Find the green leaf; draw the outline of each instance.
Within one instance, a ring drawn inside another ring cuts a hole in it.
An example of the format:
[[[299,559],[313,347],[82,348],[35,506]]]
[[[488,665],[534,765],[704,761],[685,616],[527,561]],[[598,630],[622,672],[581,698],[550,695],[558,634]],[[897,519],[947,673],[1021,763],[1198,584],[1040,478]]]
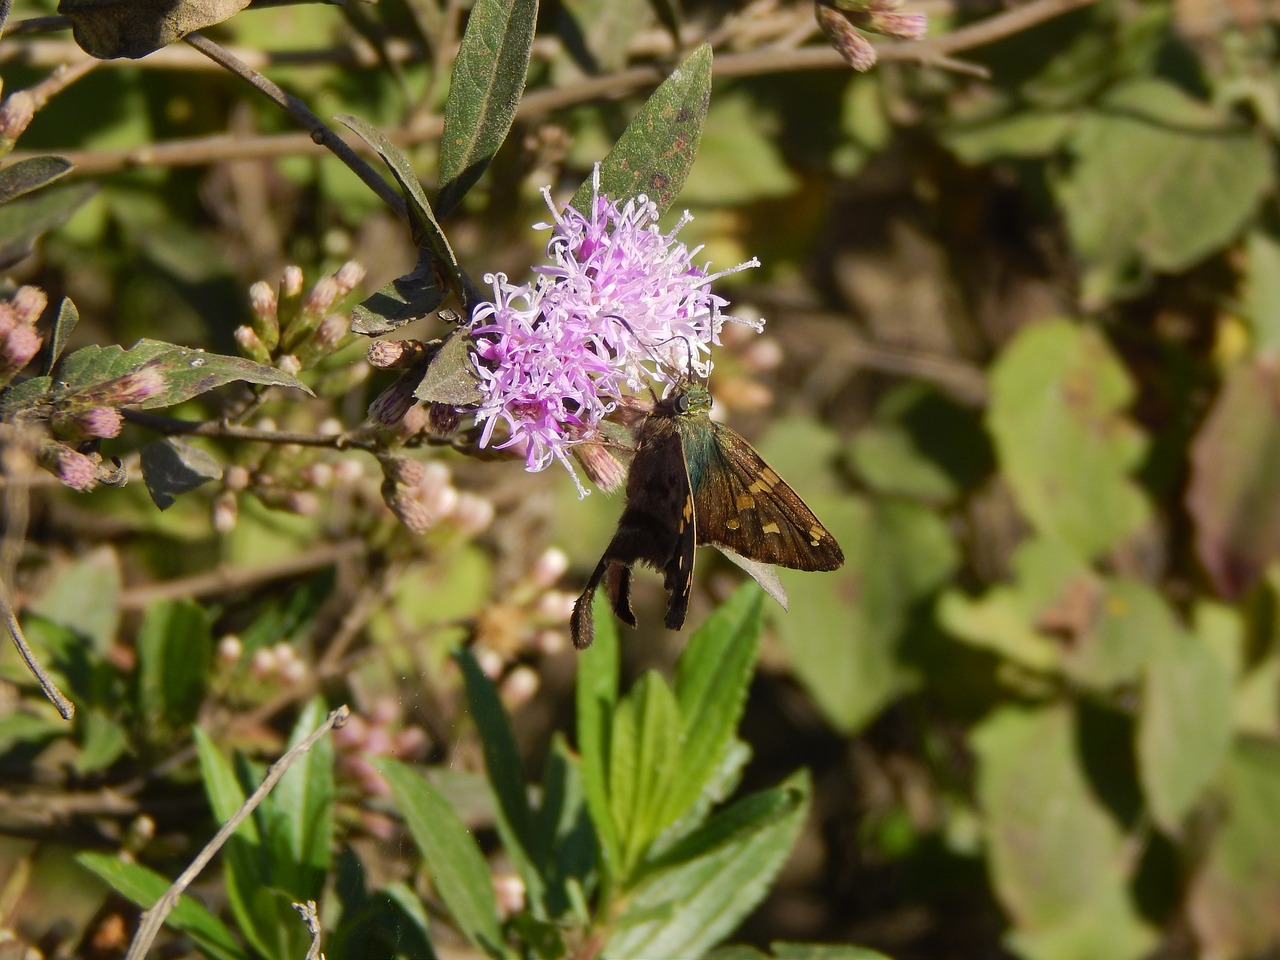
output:
[[[783,572],[783,579],[792,598],[789,613],[776,619],[776,626],[797,675],[831,722],[842,732],[853,733],[871,720],[885,705],[919,682],[915,670],[900,652],[910,630],[912,609],[941,586],[958,562],[955,542],[945,523],[934,512],[910,503],[838,495],[809,497],[808,502],[844,547],[847,561],[842,569],[830,574]]]
[[[79,46],[92,56],[101,59],[130,58],[137,59],[178,40],[187,34],[219,23],[230,18],[249,4],[250,0],[134,0],[128,3],[102,2],[96,0],[62,0],[58,11],[71,20],[74,39]]]
[[[333,827],[333,810],[335,799],[334,770],[334,748],[331,735],[320,739],[284,773],[270,795],[271,809],[284,815],[272,827],[279,829],[286,842],[289,862],[300,869],[300,882],[288,884],[277,881],[278,885],[300,897],[317,898],[332,859]],[[291,733],[287,749],[291,749],[307,737],[325,721],[328,711],[325,702],[317,698],[310,701],[301,712]]]
[[[156,370],[163,376],[164,386],[160,393],[134,405],[144,410],[172,406],[231,382],[240,381],[269,386],[289,387],[311,394],[311,390],[295,377],[278,369],[241,358],[208,353],[156,340],[143,339],[127,350],[117,345],[104,347],[94,346],[82,348],[64,358],[57,371],[60,396],[109,394],[111,381],[144,369]]]
[[[663,868],[647,872],[632,894],[602,955],[612,957],[698,957],[732,931],[766,894],[776,874],[785,861],[808,811],[810,788],[807,774],[800,772],[780,787],[750,796],[712,817],[705,825],[662,858]]]
[[[352,333],[368,336],[381,336],[409,323],[427,317],[439,308],[446,295],[437,282],[434,269],[434,259],[429,250],[422,249],[413,271],[387,284],[353,308],[350,329]]]
[[[122,581],[119,558],[115,550],[109,547],[103,547],[89,552],[61,572],[50,588],[27,608],[54,622],[68,627],[81,636],[90,639],[94,651],[104,652],[114,643],[119,624],[119,605]]]
[[[1193,444],[1191,452],[1191,478],[1186,500],[1196,527],[1196,551],[1219,593],[1238,600],[1255,584],[1266,566],[1280,555],[1280,410],[1280,377],[1269,358],[1239,363],[1227,372],[1225,382]]]
[[[595,641],[591,647],[579,654],[576,696],[578,749],[581,756],[583,784],[587,806],[601,842],[605,870],[617,872],[621,865],[621,842],[613,822],[609,798],[610,748],[618,696],[620,660],[617,632],[607,600],[601,595],[595,599]]]
[[[20,160],[0,170],[0,204],[5,204],[18,197],[36,190],[63,177],[72,170],[74,165],[63,157],[46,155]]]
[[[1231,242],[1273,185],[1272,161],[1266,137],[1207,104],[1187,96],[1171,83],[1145,78],[1118,86],[1103,98],[1098,109],[1081,117],[1068,143],[1075,160],[1055,188],[1077,253],[1086,263],[1083,300],[1090,309],[1137,290],[1151,271],[1181,271]]]
[[[96,193],[97,186],[86,183],[77,183],[54,188],[41,189],[13,200],[0,206],[0,269],[6,269],[19,261],[29,254],[36,240],[43,234],[64,222]]]
[[[1085,608],[1077,630],[1070,630],[1070,642],[1063,654],[1063,669],[1077,684],[1102,691],[1138,681],[1163,644],[1174,642],[1184,632],[1159,591],[1139,581],[1112,579],[1094,596],[1084,589],[1081,606]]]
[[[1220,818],[1191,878],[1187,912],[1199,946],[1207,956],[1249,957],[1266,955],[1280,938],[1280,913],[1273,908],[1280,899],[1280,863],[1275,854],[1275,815],[1280,806],[1280,750],[1274,743],[1247,739],[1234,747],[1215,791]]]
[[[420,400],[463,406],[479,404],[483,398],[472,358],[473,342],[467,333],[459,328],[450,333],[443,341],[431,359],[425,374],[414,392],[414,396]]]
[[[76,855],[75,860],[108,884],[112,890],[144,909],[150,909],[172,884],[168,879],[141,865],[122,860],[114,856],[86,851]],[[190,935],[203,952],[216,960],[248,960],[248,954],[243,951],[228,928],[192,896],[184,893],[166,919],[166,925]]]
[[[488,867],[479,846],[444,798],[412,767],[388,758],[381,758],[375,763],[390,785],[397,806],[427,864],[437,892],[448,908],[456,926],[476,948],[493,957],[507,957]]]
[[[55,319],[50,337],[50,343],[46,361],[46,374],[54,368],[79,320],[78,310],[70,298],[64,298],[60,303],[58,313]]]
[[[598,864],[599,850],[593,825],[586,810],[581,775],[563,735],[557,732],[552,738],[541,783],[543,795],[542,802],[534,818],[534,831],[540,846],[548,851],[541,868],[545,881],[544,902],[533,907],[540,918],[560,917],[573,907],[575,895],[570,886],[585,888]]]
[[[679,770],[662,804],[658,819],[665,827],[683,816],[714,777],[729,748],[743,710],[754,667],[762,622],[763,594],[753,586],[744,584],[693,633],[676,666],[675,691],[680,723]]]
[[[1247,262],[1243,311],[1252,332],[1254,351],[1260,354],[1273,354],[1280,349],[1280,239],[1272,233],[1258,229],[1250,233],[1246,242]]]
[[[498,824],[507,850],[525,883],[529,901],[541,901],[544,894],[544,879],[540,871],[546,856],[546,849],[534,827],[527,786],[521,768],[521,760],[510,720],[499,699],[496,687],[482,671],[470,650],[463,648],[453,655],[461,668],[470,713],[480,735],[488,778],[497,800]]]
[[[140,450],[140,461],[145,485],[154,503],[162,511],[172,506],[178,496],[190,492],[211,481],[221,479],[223,474],[222,467],[216,458],[205,450],[182,439],[166,437],[147,444]]]
[[[650,846],[671,820],[664,819],[663,803],[666,793],[681,774],[679,751],[680,719],[677,705],[671,690],[655,671],[644,674],[614,712],[609,758],[609,802],[613,822],[619,837],[622,854],[620,877],[624,883],[639,864]]]
[[[127,732],[114,716],[95,706],[87,709],[82,708],[76,713],[82,732],[81,752],[76,760],[76,768],[82,775],[104,770],[124,753],[128,745]]]
[[[198,604],[190,600],[156,602],[146,609],[137,640],[138,670],[137,691],[139,714],[149,739],[158,743],[194,721],[203,701],[206,677],[212,662],[213,644],[209,618]]]
[[[440,227],[421,183],[404,153],[394,146],[377,127],[361,118],[351,115],[339,115],[337,119],[366,141],[379,155],[395,177],[406,200],[414,242],[420,251],[419,268],[423,265],[422,252],[424,247],[430,250],[436,268],[442,268],[443,273],[436,275],[436,286],[446,282],[459,298],[468,314],[472,304],[479,300],[479,295],[462,269],[445,235]]]
[[[1181,631],[1162,644],[1147,669],[1138,718],[1137,749],[1140,779],[1155,822],[1174,836],[1180,833],[1183,818],[1194,806],[1226,757],[1232,734],[1232,681],[1222,661],[1199,640]]]
[[[987,423],[995,441],[999,462],[1023,513],[1041,533],[1071,545],[1087,560],[1131,538],[1149,519],[1149,506],[1130,476],[1145,452],[1145,436],[1120,412],[1133,401],[1134,383],[1101,335],[1095,329],[1062,319],[1023,328],[993,365]]]
[[[789,196],[799,189],[801,181],[788,165],[782,153],[781,125],[775,111],[762,108],[759,97],[740,89],[719,96],[710,104],[702,134],[696,163],[692,165],[681,195],[683,203],[727,207]]]
[[[1097,797],[1080,764],[1074,713],[1066,705],[997,708],[974,733],[972,742],[979,764],[977,791],[984,816],[992,883],[1015,928],[1010,941],[1015,950],[1035,960],[1065,960],[1082,957],[1139,958],[1156,944],[1154,933],[1132,906],[1127,888],[1131,858],[1126,837]]]
[[[440,143],[438,208],[440,216],[447,216],[482,174],[508,134],[524,89],[538,7],[537,0],[478,0],[472,8],[453,68],[444,114],[444,128]]]
[[[657,89],[632,120],[600,166],[600,193],[621,200],[645,192],[662,212],[669,208],[685,182],[696,155],[709,103],[711,82],[712,54],[710,45],[703,44]],[[582,184],[569,203],[579,211],[590,210],[593,193],[592,182]]]

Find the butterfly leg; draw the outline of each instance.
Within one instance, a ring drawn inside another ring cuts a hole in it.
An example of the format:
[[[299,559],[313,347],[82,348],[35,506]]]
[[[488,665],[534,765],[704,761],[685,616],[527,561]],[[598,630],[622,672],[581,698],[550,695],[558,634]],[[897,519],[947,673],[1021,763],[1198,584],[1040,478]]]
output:
[[[596,590],[609,565],[607,559],[602,559],[593,572],[579,598],[575,603],[570,622],[572,643],[578,650],[585,649],[592,644],[594,637],[594,626],[592,606]]]
[[[609,564],[604,580],[606,591],[616,616],[630,627],[636,627],[636,621],[630,602],[630,586],[632,569],[629,565],[615,562]]]

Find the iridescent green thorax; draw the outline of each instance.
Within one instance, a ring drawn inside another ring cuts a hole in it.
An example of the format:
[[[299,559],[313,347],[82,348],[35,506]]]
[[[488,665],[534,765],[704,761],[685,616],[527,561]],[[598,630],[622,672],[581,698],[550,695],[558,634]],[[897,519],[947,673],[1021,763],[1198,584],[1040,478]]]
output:
[[[700,489],[709,469],[714,469],[714,461],[717,456],[716,447],[717,440],[715,424],[708,418],[712,400],[709,390],[701,384],[691,384],[683,390],[683,410],[677,414],[677,422],[692,489],[696,492]]]

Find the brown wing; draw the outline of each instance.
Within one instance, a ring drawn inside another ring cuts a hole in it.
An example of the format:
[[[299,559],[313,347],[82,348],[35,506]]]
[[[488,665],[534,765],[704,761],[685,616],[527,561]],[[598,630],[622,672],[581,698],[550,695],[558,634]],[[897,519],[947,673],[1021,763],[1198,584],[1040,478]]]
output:
[[[671,416],[651,415],[647,420],[628,476],[626,502],[617,530],[576,604],[570,628],[575,646],[583,649],[592,642],[593,626],[590,607],[595,590],[603,580],[616,616],[633,627],[636,622],[629,603],[630,567],[641,561],[662,572],[669,597],[665,624],[675,630],[683,625],[690,597],[697,539],[693,497],[679,432]]]
[[[730,428],[712,422],[716,443],[707,445],[705,455],[715,461],[701,472],[701,484],[694,494],[699,521],[698,542],[725,547],[751,560],[800,570],[823,571],[838,569],[845,560],[839,544],[794,490],[764,461],[748,442]]]

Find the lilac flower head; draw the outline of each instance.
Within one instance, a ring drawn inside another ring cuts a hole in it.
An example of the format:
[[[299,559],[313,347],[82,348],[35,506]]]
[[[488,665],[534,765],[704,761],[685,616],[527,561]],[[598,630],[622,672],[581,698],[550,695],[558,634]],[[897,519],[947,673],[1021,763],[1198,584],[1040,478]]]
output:
[[[668,233],[657,227],[658,206],[642,194],[622,203],[599,193],[599,167],[593,174],[593,196],[588,214],[569,207],[558,213],[547,188],[543,190],[554,222],[534,225],[553,232],[546,249],[549,263],[534,268],[535,281],[517,286],[501,274],[487,276],[494,298],[475,307],[469,326],[483,398],[475,418],[482,427],[480,446],[491,445],[498,422],[505,423],[508,437],[495,447],[522,447],[529,471],[541,470],[557,459],[567,467],[582,495],[586,494],[567,455],[574,445],[598,439],[600,421],[624,398],[652,387],[663,388],[690,374],[705,378],[711,370],[710,352],[726,319],[761,326],[721,312],[728,301],[710,291],[710,283],[722,276],[759,264],[755,259],[715,275],[691,261],[701,248],[690,249],[675,237],[691,218],[686,213]]]

